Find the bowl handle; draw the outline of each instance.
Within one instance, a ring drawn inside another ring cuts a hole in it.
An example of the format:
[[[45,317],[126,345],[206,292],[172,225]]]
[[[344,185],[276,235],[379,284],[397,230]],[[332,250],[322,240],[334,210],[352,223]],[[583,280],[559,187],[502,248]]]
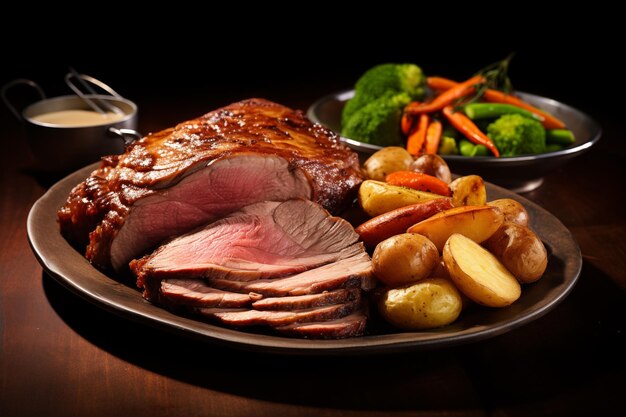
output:
[[[113,127],[108,127],[107,132],[110,137],[122,139],[126,146],[131,144],[143,137],[138,131],[131,129],[120,129]]]
[[[23,122],[23,118],[19,111],[16,108],[10,101],[7,96],[7,91],[13,87],[19,85],[26,85],[31,87],[36,90],[39,95],[41,100],[45,99],[46,97],[44,92],[40,86],[32,80],[25,79],[19,78],[21,79],[15,79],[11,81],[4,85],[0,91],[1,97],[4,103],[17,119],[18,121]]]

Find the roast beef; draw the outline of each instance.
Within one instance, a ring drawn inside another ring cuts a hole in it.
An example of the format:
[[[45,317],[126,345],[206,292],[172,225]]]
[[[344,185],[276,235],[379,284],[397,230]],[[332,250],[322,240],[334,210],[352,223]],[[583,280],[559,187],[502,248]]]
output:
[[[319,339],[336,339],[356,336],[364,333],[366,325],[367,317],[364,312],[360,311],[338,319],[319,322],[309,322],[303,323],[299,322],[277,327],[275,330],[284,334],[306,338]]]
[[[307,200],[290,200],[286,202],[264,202],[250,205],[202,228],[177,238],[162,246],[153,253],[130,265],[137,277],[139,286],[143,288],[145,279],[171,278],[175,277],[194,278],[200,277],[221,278],[238,281],[251,281],[258,278],[287,276],[361,254],[363,249],[352,226],[342,219],[330,216],[320,205]]]
[[[298,310],[348,302],[358,300],[361,296],[362,292],[360,288],[352,288],[350,289],[341,289],[330,291],[325,291],[320,293],[297,296],[271,297],[260,299],[252,303],[252,307],[258,310],[272,310],[283,311]]]
[[[310,308],[301,310],[285,311],[238,310],[229,311],[226,309],[209,309],[202,308],[198,309],[199,313],[213,319],[217,319],[223,323],[233,326],[265,326],[278,327],[296,323],[317,322],[337,319],[345,316],[357,310],[360,306],[360,301],[355,301],[327,306]]]
[[[261,279],[250,282],[235,281],[221,278],[207,278],[208,282],[212,287],[228,291],[247,293],[252,292],[271,297],[312,294],[342,288],[361,288],[365,290],[372,289],[375,284],[372,275],[371,260],[367,253],[364,253],[291,276],[271,279]]]
[[[174,309],[182,309],[234,327],[254,326],[281,327],[296,323],[314,322],[319,323],[339,319],[354,312],[361,306],[362,289],[370,289],[373,285],[370,259],[352,226],[344,220],[330,215],[323,207],[311,201],[298,199],[281,202],[265,202],[253,204],[164,244],[151,254],[130,263],[131,270],[136,275],[138,286],[144,288],[144,297],[153,302]],[[358,334],[360,320],[331,327],[303,328],[302,334],[312,338],[316,334]],[[280,330],[285,334],[299,334],[298,327]]]
[[[219,290],[208,286],[199,280],[190,280],[168,279],[160,282],[159,298],[158,302],[173,307],[181,307],[185,309],[189,307],[210,307],[223,308],[242,307],[250,305],[255,300],[260,300],[263,296],[253,293],[244,294]]]
[[[180,235],[248,205],[264,201],[283,201],[295,198],[311,199],[334,213],[352,200],[355,191],[362,180],[357,155],[341,144],[337,135],[322,126],[311,123],[301,112],[261,99],[249,99],[217,110],[169,129],[148,136],[129,146],[123,155],[105,158],[101,166],[73,190],[58,215],[62,234],[80,249],[86,248],[86,257],[100,268],[124,269],[130,260],[141,256],[165,240]]]
[[[362,180],[357,155],[341,144],[336,135],[321,126],[312,124],[299,112],[265,100],[253,99],[231,105],[164,131],[150,135],[129,146],[123,155],[104,158],[102,165],[73,190],[58,215],[62,233],[73,244],[84,249],[88,259],[100,268],[120,271],[130,267],[146,299],[167,308],[237,327],[263,327],[287,335],[315,338],[336,338],[360,335],[364,332],[366,319],[362,292],[375,286],[370,259],[352,226],[344,220],[330,215],[352,202],[356,189]]]

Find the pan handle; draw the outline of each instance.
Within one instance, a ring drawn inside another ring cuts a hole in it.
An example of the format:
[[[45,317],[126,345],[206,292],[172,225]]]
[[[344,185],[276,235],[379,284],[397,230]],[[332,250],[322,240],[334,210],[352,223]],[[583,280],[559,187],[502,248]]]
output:
[[[110,137],[122,139],[125,145],[129,145],[142,138],[142,134],[137,131],[132,129],[120,129],[113,127],[108,127],[107,132]]]
[[[18,121],[22,122],[23,118],[19,111],[16,108],[10,101],[7,96],[7,91],[15,86],[20,85],[26,85],[31,87],[36,90],[39,95],[41,100],[45,99],[46,96],[43,90],[38,84],[31,80],[19,78],[11,81],[4,85],[0,91],[1,96],[2,100],[7,107],[13,114],[17,119]]]

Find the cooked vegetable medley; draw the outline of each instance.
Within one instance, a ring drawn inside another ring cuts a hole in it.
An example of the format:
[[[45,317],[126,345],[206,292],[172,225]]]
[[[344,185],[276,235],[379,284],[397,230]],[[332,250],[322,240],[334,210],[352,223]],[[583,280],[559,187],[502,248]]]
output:
[[[510,57],[480,71],[475,75],[460,83],[441,77],[425,77],[420,68],[412,64],[383,64],[370,69],[356,83],[354,97],[346,103],[342,115],[342,136],[381,146],[404,146],[411,155],[417,156],[423,154],[459,155],[472,157],[493,155],[497,157],[544,153],[559,150],[572,145],[576,139],[561,120],[513,95],[507,73]],[[429,87],[429,95],[425,94],[425,86]]]
[[[521,203],[512,199],[489,200],[483,179],[476,175],[461,176],[452,181],[449,167],[440,156],[425,153],[415,159],[402,147],[387,147],[372,155],[365,163],[364,170],[369,179],[361,184],[358,197],[361,208],[370,218],[355,229],[368,249],[373,250],[372,265],[374,273],[383,287],[376,301],[381,316],[392,325],[403,330],[424,330],[448,325],[456,320],[466,307],[477,304],[493,308],[509,306],[521,296],[523,286],[531,284],[542,277],[547,267],[548,253],[541,240],[529,227],[529,214]],[[529,124],[534,130],[539,121],[509,112],[492,124],[502,130],[499,134],[509,139]],[[462,139],[459,148],[488,148]],[[510,150],[503,147],[503,155]],[[517,124],[521,116],[521,129]]]

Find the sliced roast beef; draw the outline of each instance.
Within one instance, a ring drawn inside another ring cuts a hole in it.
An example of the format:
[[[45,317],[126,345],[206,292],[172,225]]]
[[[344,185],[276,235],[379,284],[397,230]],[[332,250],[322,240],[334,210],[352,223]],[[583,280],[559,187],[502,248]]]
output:
[[[371,261],[352,226],[344,220],[332,216],[318,204],[307,200],[298,199],[281,202],[264,202],[251,205],[162,245],[152,254],[131,262],[130,266],[147,299],[171,308],[194,311],[205,317],[236,327],[255,326],[280,327],[295,323],[320,322],[338,319],[354,312],[361,305],[362,291],[373,286]],[[302,330],[307,336],[358,333],[360,328],[356,321],[324,329]]]
[[[267,326],[276,327],[288,325],[294,323],[316,322],[337,319],[350,314],[360,307],[360,301],[353,301],[351,302],[301,310],[285,311],[270,311],[252,310],[242,311],[238,310],[232,311],[227,311],[224,309],[198,309],[199,313],[208,317],[217,319],[223,323],[233,326]]]
[[[189,279],[189,280],[170,279],[161,281],[159,295],[159,302],[173,306],[196,307],[207,307],[227,308],[248,306],[255,300],[260,300],[263,296],[253,293],[244,294],[224,291],[210,287],[200,280]]]
[[[356,189],[362,180],[357,155],[341,144],[337,135],[319,125],[312,124],[302,113],[265,100],[253,99],[233,104],[177,126],[148,136],[131,145],[123,155],[104,158],[102,166],[73,190],[58,214],[61,231],[66,238],[82,249],[86,247],[86,257],[100,268],[112,267],[117,270],[125,268],[130,260],[143,255],[163,241],[182,234],[250,204],[265,201],[280,201],[296,198],[311,199],[333,212],[350,203]]]
[[[306,338],[317,339],[335,339],[351,337],[362,335],[365,330],[367,320],[367,316],[364,312],[360,311],[338,319],[318,322],[310,322],[304,323],[298,322],[283,326],[276,327],[275,330],[288,335]]]
[[[330,291],[325,291],[320,293],[296,296],[272,297],[259,299],[251,304],[253,308],[259,310],[290,311],[330,305],[344,303],[351,301],[360,300],[362,292],[360,288],[352,288],[350,289],[341,289]]]
[[[318,293],[325,291],[329,291],[340,288],[361,288],[367,290],[372,289],[375,284],[372,274],[371,260],[366,252],[361,254],[291,276],[272,279],[261,279],[250,282],[235,281],[221,278],[206,278],[212,287],[228,291],[248,293],[253,292],[272,297],[295,295],[302,295]]]
[[[264,202],[248,206],[200,229],[175,239],[159,248],[154,253],[131,263],[131,268],[138,278],[138,285],[143,288],[145,280],[178,277],[189,278],[206,277],[227,279],[237,281],[252,281],[258,278],[286,276],[357,255],[363,252],[363,247],[358,241],[358,237],[351,225],[342,219],[330,216],[320,205],[307,200],[291,200],[286,202]]]

